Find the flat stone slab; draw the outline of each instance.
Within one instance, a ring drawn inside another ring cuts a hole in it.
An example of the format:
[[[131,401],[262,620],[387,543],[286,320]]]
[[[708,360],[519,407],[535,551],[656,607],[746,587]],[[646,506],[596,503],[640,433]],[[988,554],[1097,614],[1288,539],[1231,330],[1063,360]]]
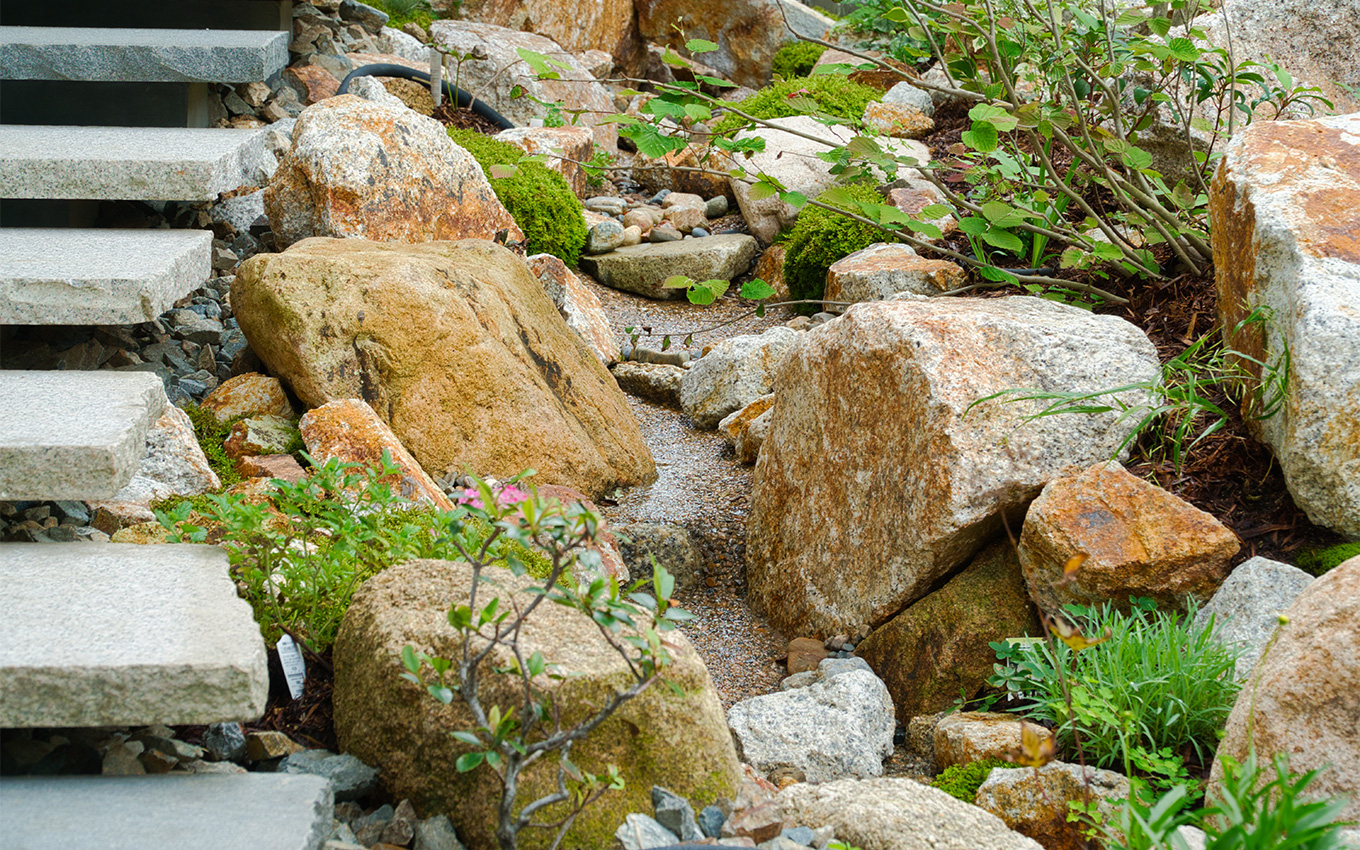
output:
[[[203,82],[240,83],[262,81],[287,66],[289,38],[287,32],[260,30],[120,29],[89,27],[48,27],[0,26],[0,79],[147,82]]]
[[[0,688],[0,727],[39,727],[202,724],[257,719],[264,711],[269,688],[265,646],[249,605],[238,597],[225,550],[208,545],[70,544],[7,543],[0,550]]]
[[[334,807],[328,780],[321,777],[289,774],[253,773],[229,775],[174,775],[114,777],[72,776],[50,777],[19,777],[0,779],[0,810],[5,813],[5,827],[0,833],[0,849],[11,850],[34,848],[61,848],[65,850],[215,850],[313,850],[320,847],[331,829]]]
[[[205,201],[246,184],[249,171],[263,152],[265,130],[0,125],[0,192],[5,198],[57,199],[162,200]]]
[[[0,371],[0,462],[0,500],[109,499],[133,477],[144,454],[147,431],[163,413],[168,402],[160,378],[153,373],[100,371]]]
[[[0,228],[0,324],[23,325],[123,325],[152,321],[211,276],[212,233],[205,230],[149,230]]]
[[[729,280],[746,271],[758,252],[758,243],[753,237],[743,234],[723,234],[702,238],[643,244],[618,249],[608,253],[580,258],[581,267],[604,285],[656,299],[675,299],[684,297],[684,290],[663,288],[661,282],[674,275],[685,275],[697,281],[716,279]]]

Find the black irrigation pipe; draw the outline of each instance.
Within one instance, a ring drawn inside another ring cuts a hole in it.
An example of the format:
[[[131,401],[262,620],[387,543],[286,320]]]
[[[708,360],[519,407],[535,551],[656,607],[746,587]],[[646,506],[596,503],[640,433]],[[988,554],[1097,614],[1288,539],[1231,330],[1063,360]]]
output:
[[[352,80],[358,77],[369,76],[396,77],[418,81],[428,85],[431,81],[430,74],[397,64],[370,64],[353,69],[340,83],[338,94],[345,94]],[[454,86],[447,80],[443,80],[444,95],[459,108],[471,107],[473,112],[491,122],[501,129],[513,129],[515,125],[483,101],[476,98],[460,88]]]

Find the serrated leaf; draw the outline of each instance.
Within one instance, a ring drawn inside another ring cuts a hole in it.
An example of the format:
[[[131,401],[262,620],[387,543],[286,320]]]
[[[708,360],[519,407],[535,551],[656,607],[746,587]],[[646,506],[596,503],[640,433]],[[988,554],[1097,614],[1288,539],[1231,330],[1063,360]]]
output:
[[[943,235],[941,229],[937,226],[928,222],[924,222],[912,220],[908,220],[906,224],[907,229],[915,233],[925,236],[932,239],[940,239]]]
[[[704,75],[696,75],[696,79],[711,86],[726,88],[735,88],[736,84],[720,78]]]
[[[708,306],[724,294],[729,285],[728,281],[716,280],[708,280],[696,284],[688,291],[687,296],[691,303],[702,306]]]
[[[935,219],[953,215],[953,209],[943,204],[936,203],[927,206],[921,210],[919,214],[922,218],[931,219]]]
[[[709,120],[712,116],[711,110],[703,104],[692,103],[684,105],[684,113],[687,118],[696,121],[704,121]]]
[[[1151,154],[1141,149],[1134,147],[1123,153],[1122,158],[1124,164],[1133,169],[1141,169],[1150,168],[1153,162],[1153,158]]]
[[[762,279],[755,278],[742,285],[740,292],[740,296],[745,299],[752,300],[760,300],[770,297],[776,293],[775,288]]]
[[[902,7],[893,7],[882,15],[883,19],[893,23],[902,24],[911,23],[914,19],[906,9]]]
[[[968,147],[981,153],[987,153],[995,150],[998,146],[999,136],[995,127],[988,123],[974,123],[971,130],[965,131],[961,134],[961,139]]]
[[[1167,45],[1173,57],[1183,62],[1194,62],[1199,58],[1200,52],[1189,39],[1182,37],[1177,37],[1169,40]]]
[[[990,222],[995,222],[1009,215],[1014,212],[1013,208],[1001,201],[988,201],[982,205],[982,215]]]
[[[974,236],[979,236],[987,231],[990,225],[985,219],[975,216],[970,216],[959,220],[958,225],[959,229],[966,234]]]
[[[1165,17],[1157,17],[1148,21],[1148,26],[1151,32],[1164,39],[1171,28],[1172,23],[1170,19]]]
[[[982,240],[1000,249],[1016,253],[1020,252],[1023,248],[1023,243],[1018,237],[1006,230],[991,229],[981,235]]]
[[[779,192],[780,200],[788,204],[796,209],[800,209],[807,204],[807,200],[806,196],[799,192],[795,191]]]
[[[749,193],[751,200],[757,201],[774,196],[778,191],[775,186],[768,183],[758,182],[751,186]]]
[[[970,109],[969,116],[974,122],[974,130],[978,123],[986,123],[1001,131],[1009,131],[1015,129],[1019,123],[1019,119],[1001,107],[989,104],[979,104]]]
[[[847,190],[842,187],[836,186],[832,186],[823,191],[816,199],[821,203],[834,206],[853,209],[857,208],[857,203]]]
[[[686,42],[686,48],[692,53],[702,53],[715,51],[719,49],[719,45],[711,41],[695,38]]]
[[[663,53],[662,60],[664,64],[673,67],[685,67],[689,64],[685,60],[668,47],[666,47]]]
[[[494,164],[489,168],[489,177],[492,179],[505,179],[515,176],[518,172],[518,168],[514,165]]]

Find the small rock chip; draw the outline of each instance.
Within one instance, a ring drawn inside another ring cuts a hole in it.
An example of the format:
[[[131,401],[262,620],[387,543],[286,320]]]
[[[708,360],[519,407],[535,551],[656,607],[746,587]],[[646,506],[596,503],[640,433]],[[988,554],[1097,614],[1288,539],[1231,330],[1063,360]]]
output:
[[[818,669],[819,663],[829,655],[822,641],[811,638],[796,638],[789,642],[787,653],[787,670],[791,674]]]
[[[263,732],[253,732],[246,736],[246,756],[251,761],[261,761],[288,756],[294,753],[301,752],[304,748],[279,731],[265,731]]]

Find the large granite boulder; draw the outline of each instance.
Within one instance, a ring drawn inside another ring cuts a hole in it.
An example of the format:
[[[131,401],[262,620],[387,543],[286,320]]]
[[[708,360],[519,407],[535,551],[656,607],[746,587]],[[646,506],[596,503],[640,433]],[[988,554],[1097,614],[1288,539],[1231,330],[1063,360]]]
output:
[[[1004,759],[1020,751],[1022,743],[1022,720],[1019,715],[1001,712],[955,712],[945,714],[935,726],[933,736],[933,751],[935,768],[939,770],[955,765],[963,765],[987,759]]]
[[[900,244],[876,243],[835,262],[828,268],[824,298],[827,302],[825,310],[839,314],[846,309],[839,304],[887,299],[898,292],[912,292],[922,295],[935,295],[961,287],[967,278],[964,270],[956,264],[946,261],[922,258],[911,247]]]
[[[1040,633],[1039,623],[1026,597],[1020,566],[1009,541],[999,541],[981,552],[968,567],[939,589],[914,603],[872,632],[856,650],[883,679],[891,693],[898,717],[907,718],[941,711],[953,705],[962,691],[972,695],[978,691],[992,673],[996,657],[988,643]]]
[[[353,240],[312,239],[298,244],[281,254],[259,255],[243,264],[232,287],[232,303],[247,339],[268,367],[311,408],[339,399],[362,398],[377,412],[426,471],[434,475],[466,470],[505,479],[529,467],[538,471],[538,483],[570,485],[592,497],[620,485],[650,482],[656,468],[627,402],[607,370],[566,324],[521,257],[492,243],[478,240],[406,245]]]
[[[722,340],[688,369],[681,380],[680,399],[682,409],[700,429],[715,429],[723,419],[771,392],[775,371],[784,355],[800,337],[799,332],[786,327],[776,327],[760,334],[740,335]]]
[[[1283,408],[1265,420],[1247,419],[1255,434],[1274,449],[1293,498],[1313,522],[1360,540],[1360,384],[1360,245],[1355,236],[1360,216],[1360,113],[1309,121],[1259,121],[1247,127],[1230,141],[1211,187],[1210,198],[1219,314],[1227,345],[1288,372],[1272,389],[1286,392]],[[1269,321],[1234,332],[1240,322],[1259,307],[1269,311]],[[1341,60],[1342,54],[1330,43],[1326,51]],[[1348,56],[1344,61],[1353,71],[1357,66]]]
[[[1242,682],[1249,677],[1265,646],[1278,624],[1278,618],[1313,581],[1314,576],[1296,567],[1258,556],[1239,564],[1217,590],[1210,601],[1197,612],[1193,625],[1196,630],[1206,627],[1212,618],[1217,641],[1238,647],[1242,653],[1236,662],[1235,677]]]
[[[776,810],[786,823],[816,827],[831,826],[838,841],[866,850],[1039,850],[1042,845],[1015,832],[994,815],[955,798],[945,792],[907,778],[883,777],[870,779],[845,779],[823,784],[800,783],[784,789],[774,800]]]
[[[1115,772],[1056,761],[1039,768],[994,768],[979,788],[975,798],[977,806],[997,816],[1010,828],[1037,841],[1047,850],[1086,850],[1092,845],[1084,838],[1085,824],[1070,820],[1070,804],[1090,801],[1107,822],[1115,812],[1116,801],[1127,798],[1130,792],[1129,779]]]
[[[513,31],[523,31],[551,39],[567,51],[575,53],[588,50],[602,50],[622,66],[629,67],[638,62],[642,51],[631,0],[595,0],[589,3],[563,3],[556,0],[464,0],[458,7],[457,16],[464,20],[493,25]]]
[[[1233,707],[1212,769],[1207,796],[1212,803],[1222,781],[1224,756],[1243,762],[1252,746],[1263,761],[1282,751],[1288,753],[1292,772],[1321,771],[1307,790],[1315,798],[1346,796],[1349,804],[1340,817],[1346,820],[1360,819],[1360,556],[1341,564],[1310,584],[1284,613],[1288,620],[1267,653],[1260,659]]]
[[[644,39],[683,51],[686,40],[698,38],[717,43],[718,50],[701,54],[697,58],[722,76],[742,86],[760,87],[770,82],[773,55],[783,44],[797,41],[796,33],[821,38],[834,24],[833,20],[795,0],[727,0],[711,5],[716,0],[635,0],[639,30]]]
[[[756,696],[734,704],[726,715],[741,758],[763,774],[810,782],[825,782],[848,777],[866,778],[883,774],[883,759],[892,753],[895,718],[888,690],[862,659],[822,659],[816,673],[801,674],[816,680],[778,692]]]
[[[1026,422],[1044,403],[992,395],[1014,389],[1089,392],[1154,381],[1160,370],[1154,349],[1141,330],[1126,322],[1031,296],[992,299],[917,298],[860,304],[813,332],[803,334],[784,358],[774,384],[778,400],[755,470],[748,538],[749,600],[783,631],[840,633],[885,622],[962,565],[1001,531],[1001,513],[1009,513],[1016,528],[1020,512],[1053,476],[1111,457],[1130,432],[1132,421],[1115,413],[1058,415]],[[1118,397],[1129,405],[1148,403],[1148,393],[1131,389]]]
[[[294,127],[292,147],[263,195],[273,234],[282,247],[312,236],[356,237],[381,241],[412,242],[474,238],[492,239],[503,228],[517,241],[524,235],[496,197],[476,160],[450,140],[442,124],[410,110],[348,95],[330,98],[303,111]]]
[[[471,715],[456,696],[449,707],[428,696],[424,688],[401,679],[401,651],[407,645],[453,658],[460,652],[461,640],[446,618],[450,605],[467,599],[473,574],[466,564],[438,561],[412,561],[387,570],[362,585],[346,615],[334,647],[336,735],[343,750],[378,768],[387,791],[396,799],[409,798],[423,817],[447,813],[469,850],[491,850],[497,846],[493,833],[501,784],[486,765],[462,774],[454,764],[470,748],[451,737],[450,732],[471,727]],[[623,705],[610,719],[571,748],[571,760],[582,769],[605,776],[609,764],[617,765],[626,785],[586,807],[569,832],[564,846],[607,847],[626,813],[651,810],[650,788],[659,784],[703,807],[721,796],[734,798],[741,774],[722,708],[706,667],[682,633],[673,630],[665,635],[674,662],[664,674],[676,689],[658,683]],[[565,675],[535,683],[550,695],[566,726],[574,725],[632,680],[625,662],[613,651],[589,616],[563,606],[543,603],[527,619],[519,639],[526,656],[538,650]],[[491,667],[508,665],[513,659],[503,647],[489,657],[479,693],[484,705],[519,706],[521,698],[516,677],[492,673]],[[500,598],[502,608],[531,601],[526,589],[537,582],[489,567],[479,588],[480,599]],[[548,757],[521,776],[520,806],[548,792],[555,777],[556,758]],[[551,830],[530,830],[520,835],[520,846],[530,850],[549,846]]]
[[[580,163],[589,163],[592,159],[594,144],[594,135],[591,129],[583,126],[539,127],[530,126],[504,130],[495,136],[496,140],[514,144],[529,155],[545,157],[543,164],[550,169],[561,174],[578,197],[585,197],[588,188],[587,175]]]
[[[568,326],[577,333],[606,368],[620,361],[621,354],[608,317],[597,295],[558,258],[550,254],[539,254],[528,257],[529,268],[549,293]]]
[[[436,20],[430,27],[431,43],[458,55],[482,52],[487,58],[464,60],[459,70],[462,88],[473,93],[517,126],[528,126],[533,119],[544,119],[548,114],[548,104],[559,103],[565,112],[580,112],[578,124],[593,129],[595,145],[608,152],[617,149],[617,124],[596,122],[617,112],[612,94],[583,67],[575,56],[551,38],[501,26],[464,20]],[[541,79],[519,55],[521,49],[548,56],[555,64],[551,68],[557,79]],[[561,7],[562,15],[574,18],[583,13],[574,4]]]
[[[1190,598],[1205,603],[1228,575],[1231,559],[1241,547],[1235,534],[1212,516],[1171,493],[1133,475],[1118,464],[1101,462],[1079,472],[1051,480],[1027,512],[1018,548],[1031,598],[1045,611],[1058,614],[1065,604],[1100,605],[1108,601],[1127,614],[1131,596],[1151,598],[1164,610],[1184,610]],[[1065,564],[1079,552],[1088,557],[1073,575],[1064,574]]]
[[[188,415],[176,406],[166,406],[165,411],[147,432],[145,450],[136,472],[128,483],[115,493],[109,502],[148,506],[153,502],[175,496],[192,496],[221,489],[222,484],[209,463],[197,440],[194,427]]]

